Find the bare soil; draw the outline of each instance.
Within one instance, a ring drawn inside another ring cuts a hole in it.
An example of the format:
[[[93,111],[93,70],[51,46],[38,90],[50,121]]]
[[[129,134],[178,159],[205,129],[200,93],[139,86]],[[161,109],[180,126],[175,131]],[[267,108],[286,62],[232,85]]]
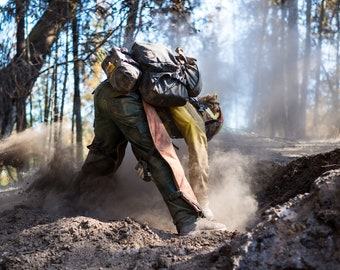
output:
[[[11,269],[274,269],[340,269],[340,141],[296,142],[287,140],[263,138],[249,134],[237,134],[227,133],[218,137],[210,143],[210,154],[237,152],[238,156],[246,157],[246,173],[252,177],[247,183],[258,206],[254,215],[241,225],[224,232],[205,232],[192,236],[177,236],[168,214],[154,187],[135,181],[133,187],[122,172],[114,179],[96,179],[91,189],[79,200],[83,203],[81,212],[73,208],[74,198],[68,197],[68,184],[77,171],[65,158],[66,154],[56,155],[49,161],[47,166],[30,173],[23,174],[23,181],[0,189],[0,270]],[[224,163],[224,168],[228,171],[228,163]],[[125,166],[131,171],[128,161]],[[219,177],[212,173],[214,179]]]

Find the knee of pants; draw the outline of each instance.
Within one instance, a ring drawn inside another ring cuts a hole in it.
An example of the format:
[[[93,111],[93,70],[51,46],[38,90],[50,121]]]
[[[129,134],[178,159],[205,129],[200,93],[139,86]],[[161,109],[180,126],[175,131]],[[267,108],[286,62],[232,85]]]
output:
[[[115,162],[111,159],[102,155],[100,155],[93,153],[89,153],[83,165],[82,166],[82,172],[89,175],[100,175],[100,176],[112,174],[116,169]]]

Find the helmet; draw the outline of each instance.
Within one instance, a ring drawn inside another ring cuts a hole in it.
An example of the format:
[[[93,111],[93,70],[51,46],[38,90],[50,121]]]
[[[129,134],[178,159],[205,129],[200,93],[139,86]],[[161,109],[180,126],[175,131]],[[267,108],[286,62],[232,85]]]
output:
[[[199,111],[201,114],[205,123],[205,127],[207,139],[209,141],[221,130],[224,121],[222,111],[219,106],[215,114],[207,105],[200,109]]]

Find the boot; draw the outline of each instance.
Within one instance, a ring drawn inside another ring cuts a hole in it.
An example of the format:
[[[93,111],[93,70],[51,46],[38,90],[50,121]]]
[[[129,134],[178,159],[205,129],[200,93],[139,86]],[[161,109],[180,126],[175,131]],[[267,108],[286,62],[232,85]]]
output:
[[[181,197],[169,200],[166,202],[169,209],[170,213],[173,218],[178,234],[182,236],[196,234],[194,233],[205,231],[222,231],[226,230],[226,226],[213,220],[210,220],[204,217],[201,217],[203,213],[198,213]]]
[[[190,235],[194,235],[201,232],[206,231],[226,231],[227,229],[225,225],[216,221],[205,218],[197,218],[197,219],[194,223],[186,225],[180,228],[179,233],[181,236]]]
[[[200,213],[197,213],[191,205],[185,201],[182,197],[177,197],[179,198],[172,199],[167,201],[166,203],[175,225],[178,233],[180,233],[180,229],[185,226],[195,223]]]

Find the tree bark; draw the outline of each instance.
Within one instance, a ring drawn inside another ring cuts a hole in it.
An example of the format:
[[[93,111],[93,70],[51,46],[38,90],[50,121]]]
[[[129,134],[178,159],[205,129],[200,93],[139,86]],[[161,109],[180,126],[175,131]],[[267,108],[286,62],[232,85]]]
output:
[[[262,25],[260,35],[259,34],[260,39],[258,43],[258,50],[256,55],[255,66],[256,68],[254,72],[253,81],[253,88],[251,93],[251,97],[252,102],[249,109],[248,115],[250,116],[248,125],[250,129],[256,132],[261,132],[263,126],[263,111],[261,108],[263,107],[262,100],[263,94],[264,96],[263,89],[263,71],[264,67],[263,66],[263,62],[266,33],[266,24],[268,16],[269,10],[269,6],[267,2],[263,2],[263,7],[264,13],[262,18],[261,25]]]
[[[15,1],[16,13],[16,21],[17,29],[16,33],[17,47],[16,57],[20,57],[24,53],[25,45],[25,21],[26,5],[26,1],[17,0]],[[16,90],[17,97],[18,95],[16,106],[16,130],[19,132],[25,130],[27,126],[26,112],[25,103],[26,100],[22,92],[19,87]]]
[[[325,5],[325,0],[322,0],[320,9],[318,30],[318,39],[317,48],[318,50],[316,62],[316,82],[314,98],[313,122],[313,134],[314,136],[318,135],[319,129],[318,130],[319,116],[319,110],[320,94],[321,66],[322,58],[321,60],[322,50],[322,44],[323,38],[322,34],[323,30],[323,24],[325,12],[324,3]]]
[[[300,112],[299,111],[300,119],[300,124],[302,128],[301,129],[299,135],[298,133],[299,138],[304,138],[306,135],[306,124],[307,98],[308,90],[309,74],[310,68],[311,46],[311,12],[312,2],[311,0],[307,0],[306,11],[306,25],[305,44],[304,57],[303,62],[303,66],[302,83],[301,87]]]
[[[298,0],[291,0],[286,2],[289,14],[288,19],[287,51],[286,65],[287,83],[287,120],[286,135],[288,138],[295,139],[298,137],[300,127],[299,124],[299,89],[298,66],[298,50],[299,46],[298,25]]]
[[[74,17],[72,23],[73,48],[74,66],[74,90],[73,113],[73,122],[75,119],[76,131],[76,158],[77,162],[82,163],[82,122],[81,111],[80,88],[80,64],[78,48],[79,44],[79,39],[78,22],[77,17]]]
[[[50,0],[48,8],[34,27],[28,36],[24,43],[22,53],[15,56],[10,64],[0,71],[0,138],[11,133],[16,121],[16,115],[17,105],[24,106],[26,100],[29,95],[38,76],[41,68],[45,62],[46,57],[50,54],[51,47],[57,38],[65,23],[69,22],[75,14],[75,8],[80,0]]]
[[[335,103],[333,108],[335,117],[334,125],[336,128],[336,134],[340,134],[340,113],[339,108],[340,110],[340,103],[339,105],[340,99],[339,100],[340,94],[340,33],[339,35],[340,29],[340,14],[339,16],[340,10],[340,0],[337,0],[337,4],[336,5],[337,7],[335,11],[336,17],[337,31],[338,29],[337,35],[336,56],[336,64],[335,85],[335,98],[334,103]]]
[[[128,48],[130,48],[131,47],[134,40],[134,35],[136,31],[137,26],[136,23],[138,12],[139,0],[133,0],[131,1],[126,1],[129,6],[129,10],[128,14],[127,23],[125,30],[124,41],[124,46]]]

